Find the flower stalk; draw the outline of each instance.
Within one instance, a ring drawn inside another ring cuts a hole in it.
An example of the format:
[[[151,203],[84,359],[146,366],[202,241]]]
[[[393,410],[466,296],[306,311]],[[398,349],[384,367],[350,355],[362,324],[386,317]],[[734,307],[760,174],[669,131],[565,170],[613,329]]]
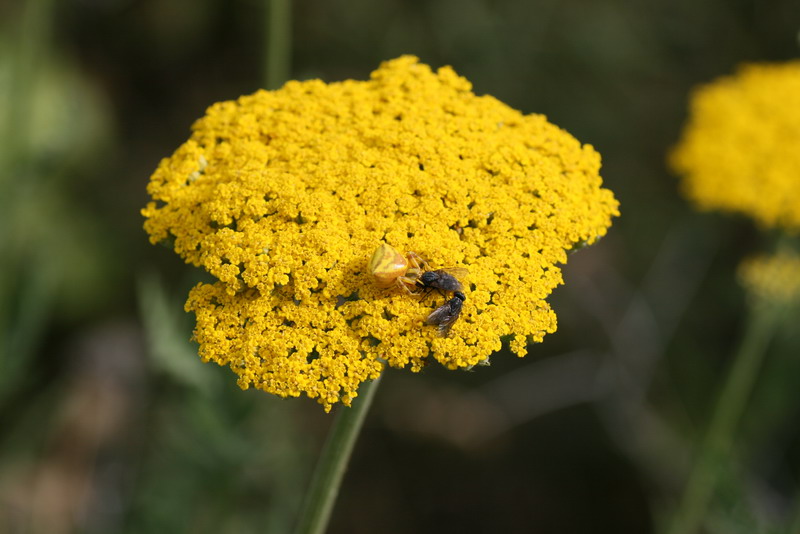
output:
[[[267,89],[277,89],[289,79],[291,48],[291,0],[267,0],[266,21],[267,30],[265,42],[265,54],[266,58],[264,78]]]
[[[750,396],[765,355],[768,343],[779,321],[781,307],[772,302],[760,300],[753,304],[743,338],[720,394],[705,437],[700,447],[679,506],[668,527],[667,534],[692,534],[698,531],[715,490],[720,462],[731,452],[735,431]]]
[[[358,398],[354,400],[351,407],[341,407],[333,423],[307,492],[296,529],[294,534],[321,534],[325,532],[350,456],[366,415],[374,397],[380,378],[364,383]]]

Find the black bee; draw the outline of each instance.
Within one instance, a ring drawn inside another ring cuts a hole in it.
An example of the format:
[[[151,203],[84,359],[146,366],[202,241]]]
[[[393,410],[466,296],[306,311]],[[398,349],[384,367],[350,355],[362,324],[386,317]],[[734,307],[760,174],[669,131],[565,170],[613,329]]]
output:
[[[437,290],[442,294],[448,291],[453,292],[461,292],[462,288],[461,283],[457,280],[456,276],[462,276],[466,274],[466,269],[462,268],[450,268],[423,272],[417,280],[417,285],[427,290],[428,293],[433,290]]]
[[[454,291],[452,298],[429,315],[426,320],[426,324],[433,325],[437,325],[439,333],[442,337],[448,337],[451,328],[458,318],[462,310],[463,303],[466,297],[461,291]]]

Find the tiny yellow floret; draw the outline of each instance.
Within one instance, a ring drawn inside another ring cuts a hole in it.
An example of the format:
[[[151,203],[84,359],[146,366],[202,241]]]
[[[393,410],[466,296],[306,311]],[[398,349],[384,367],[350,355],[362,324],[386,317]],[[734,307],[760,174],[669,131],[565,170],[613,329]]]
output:
[[[683,177],[682,188],[686,196],[701,209],[737,212],[752,218],[764,227],[779,228],[795,233],[800,230],[800,101],[800,60],[784,63],[743,65],[735,75],[721,78],[694,91],[690,103],[690,114],[679,143],[671,155],[671,165]]]
[[[599,154],[537,114],[524,115],[490,96],[475,96],[468,81],[446,66],[435,71],[409,55],[382,64],[367,81],[291,81],[278,91],[264,91],[213,105],[193,126],[192,137],[159,165],[147,186],[152,200],[143,211],[152,243],[169,240],[180,257],[210,273],[217,281],[193,288],[185,307],[196,315],[195,335],[201,358],[232,368],[242,388],[254,387],[284,397],[310,396],[329,410],[336,403],[350,404],[360,384],[379,375],[384,364],[416,371],[433,361],[453,370],[485,363],[507,338],[514,353],[524,356],[528,346],[556,330],[556,316],[545,299],[563,281],[559,265],[566,262],[568,250],[603,237],[618,211],[616,199],[601,183]],[[420,273],[422,258],[436,266],[468,268],[464,289],[468,296],[450,338],[424,325],[426,317],[446,300],[435,292],[425,300],[390,287],[396,279],[408,290]]]

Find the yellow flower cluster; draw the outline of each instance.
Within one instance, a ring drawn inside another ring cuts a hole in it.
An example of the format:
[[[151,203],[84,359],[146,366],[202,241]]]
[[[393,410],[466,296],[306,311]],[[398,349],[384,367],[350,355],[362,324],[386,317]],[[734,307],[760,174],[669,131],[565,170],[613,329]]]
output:
[[[214,105],[194,124],[192,137],[157,168],[147,189],[153,200],[143,211],[152,243],[172,239],[176,253],[219,279],[215,284],[201,284],[192,290],[185,308],[196,313],[201,358],[232,367],[242,388],[255,387],[284,397],[306,394],[328,409],[336,402],[350,403],[361,382],[378,377],[383,362],[417,371],[432,359],[452,369],[476,365],[501,348],[501,338],[507,337],[515,354],[524,355],[528,341],[537,341],[556,329],[556,317],[545,299],[562,280],[560,268],[569,250],[604,235],[618,209],[611,191],[601,188],[600,155],[539,115],[524,115],[489,96],[475,96],[468,81],[446,66],[435,72],[412,56],[406,56],[385,63],[366,81],[291,81],[278,91],[264,91]],[[423,300],[398,289],[377,289],[366,267],[374,251],[383,242],[420,255],[435,268],[465,266],[465,305],[450,337],[442,337],[423,321],[444,298],[434,295]]]
[[[782,64],[755,64],[743,66],[734,76],[725,77],[697,89],[691,99],[690,116],[680,141],[672,155],[671,162],[676,171],[684,176],[682,184],[685,194],[702,209],[717,209],[745,214],[766,227],[780,227],[795,232],[800,230],[800,104],[800,60]]]
[[[771,256],[761,256],[752,258],[742,263],[739,268],[739,277],[743,286],[747,289],[749,293],[759,299],[774,302],[787,302],[800,300],[800,257],[797,253],[786,250],[782,250]]]

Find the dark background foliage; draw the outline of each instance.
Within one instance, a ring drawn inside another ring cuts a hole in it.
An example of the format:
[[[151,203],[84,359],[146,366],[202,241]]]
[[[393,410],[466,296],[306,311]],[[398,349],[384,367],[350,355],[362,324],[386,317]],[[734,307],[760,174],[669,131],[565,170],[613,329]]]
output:
[[[373,533],[438,532],[647,533],[660,529],[680,495],[692,454],[745,321],[745,299],[735,280],[736,264],[749,253],[767,249],[771,238],[739,218],[693,213],[664,162],[685,118],[690,87],[730,72],[741,62],[796,58],[800,5],[794,0],[743,1],[501,0],[384,1],[297,0],[292,7],[292,78],[364,79],[381,61],[411,52],[433,67],[449,64],[473,82],[476,94],[491,94],[526,113],[540,113],[604,155],[603,179],[620,199],[622,215],[602,242],[570,256],[563,286],[552,295],[560,329],[521,361],[505,351],[493,357],[491,367],[456,373],[431,366],[419,375],[388,371],[361,437],[332,521],[331,532]],[[285,401],[237,388],[229,371],[200,363],[189,341],[192,319],[181,311],[186,292],[200,276],[166,248],[149,246],[138,210],[146,203],[145,185],[156,164],[188,138],[190,125],[211,103],[253,92],[264,84],[266,6],[255,0],[31,0],[0,3],[0,351],[0,532],[288,532],[332,417],[308,399]],[[709,532],[779,532],[791,515],[800,473],[800,415],[796,395],[798,334],[787,329],[773,342],[730,462],[720,467],[722,483],[705,526]]]

